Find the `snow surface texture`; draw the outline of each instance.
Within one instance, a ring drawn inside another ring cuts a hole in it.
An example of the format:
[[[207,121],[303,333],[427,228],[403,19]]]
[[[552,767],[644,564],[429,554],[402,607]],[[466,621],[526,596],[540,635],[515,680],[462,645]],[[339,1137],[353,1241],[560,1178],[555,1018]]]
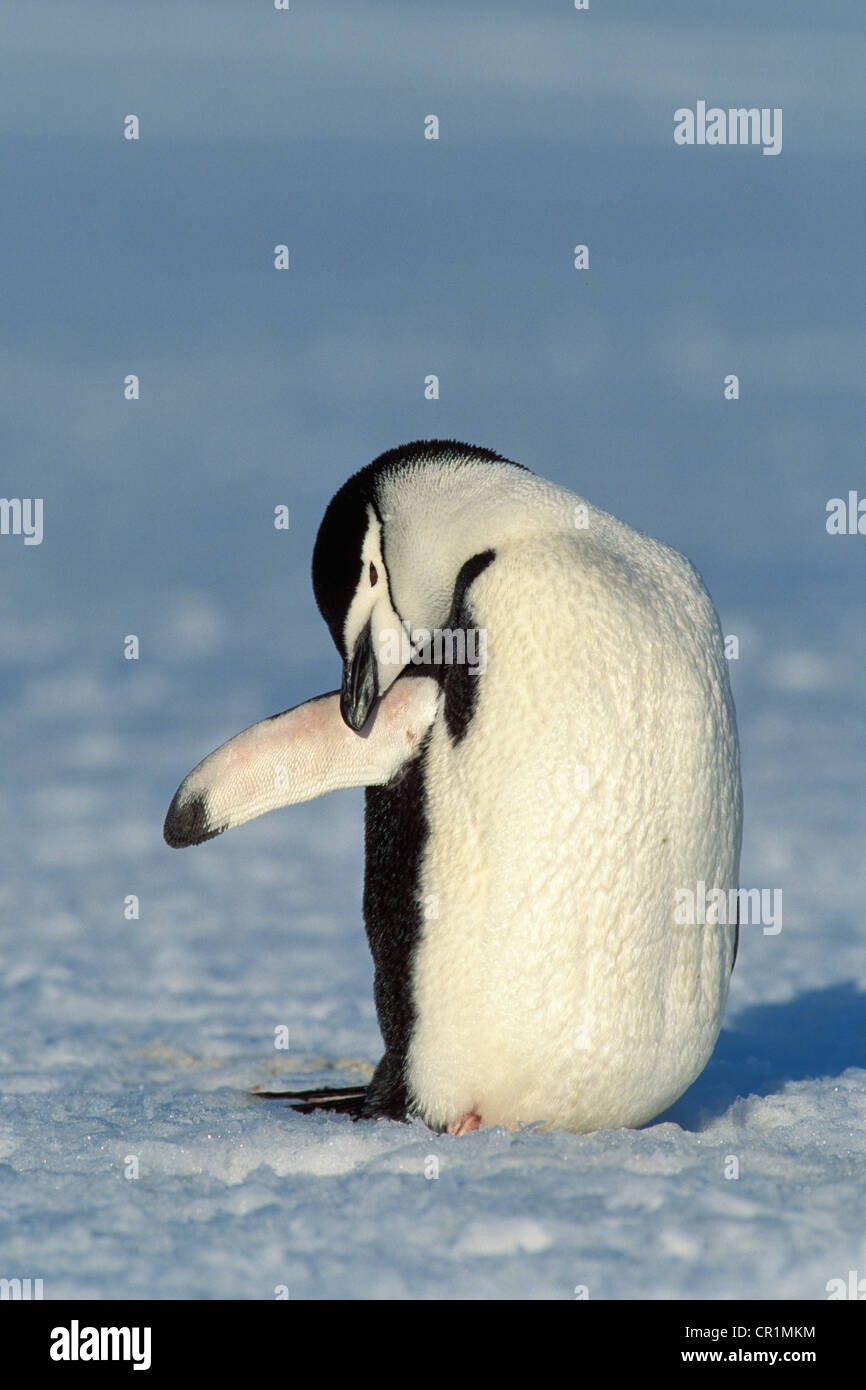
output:
[[[2,942],[7,987],[0,1044],[4,1077],[0,1140],[3,1275],[45,1280],[45,1297],[271,1298],[281,1284],[295,1297],[572,1298],[580,1285],[594,1298],[826,1297],[827,1280],[866,1270],[866,992],[857,861],[865,827],[858,766],[849,753],[864,737],[857,695],[865,643],[849,616],[804,650],[794,618],[775,620],[764,634],[740,622],[741,656],[734,671],[744,757],[747,820],[742,883],[784,889],[783,930],[775,936],[744,928],[725,1030],[706,1073],[669,1113],[644,1129],[581,1135],[484,1130],[456,1139],[412,1125],[301,1115],[245,1094],[254,1083],[347,1084],[378,1058],[380,1048],[360,913],[362,794],[348,793],[276,813],[196,849],[174,853],[160,842],[161,819],[177,780],[202,753],[244,722],[267,713],[254,681],[228,680],[166,728],[173,676],[129,663],[108,677],[80,668],[59,623],[18,632],[7,613],[5,631],[22,664],[19,695],[3,709],[12,763],[21,777],[15,805],[7,792]],[[140,895],[140,919],[123,919],[128,893]],[[290,1051],[274,1049],[274,1028],[289,1026]],[[31,776],[36,718],[40,777]],[[739,1161],[739,1178],[724,1177],[730,1155]],[[124,1177],[129,1157],[139,1160],[138,1179]],[[847,631],[846,661],[832,654]]]

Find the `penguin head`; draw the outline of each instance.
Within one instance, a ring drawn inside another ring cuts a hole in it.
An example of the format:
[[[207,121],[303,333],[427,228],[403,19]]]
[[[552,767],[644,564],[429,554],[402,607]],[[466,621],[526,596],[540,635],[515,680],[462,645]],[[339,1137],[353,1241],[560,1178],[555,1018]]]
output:
[[[325,513],[315,543],[312,571],[314,595],[343,661],[340,709],[345,723],[356,732],[364,725],[376,700],[383,695],[407,665],[412,633],[418,628],[430,631],[447,623],[460,568],[479,551],[489,549],[492,523],[490,501],[501,489],[503,468],[513,477],[527,471],[492,451],[452,441],[418,441],[386,452],[353,476],[336,492]]]
[[[384,555],[383,521],[371,499],[341,490],[331,503],[320,528],[314,553],[313,571],[315,596],[343,660],[340,709],[346,725],[357,731],[363,726],[376,699],[385,692],[400,671],[382,659],[386,634],[401,631],[402,620],[393,603]]]

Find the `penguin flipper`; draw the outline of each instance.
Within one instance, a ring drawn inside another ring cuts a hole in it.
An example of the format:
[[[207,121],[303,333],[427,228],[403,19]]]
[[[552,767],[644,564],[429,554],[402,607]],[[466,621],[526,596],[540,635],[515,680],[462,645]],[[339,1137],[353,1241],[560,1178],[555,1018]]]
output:
[[[164,838],[171,847],[179,848],[203,842],[280,806],[299,803],[338,789],[385,784],[420,750],[424,735],[435,717],[439,698],[439,684],[431,677],[398,678],[374,706],[363,728],[357,732],[347,726],[340,713],[340,692],[325,694],[249,727],[216,749],[191,771],[177,790],[165,819]]]
[[[348,1114],[355,1120],[362,1118],[368,1090],[366,1084],[347,1087],[325,1087],[314,1090],[291,1092],[281,1092],[263,1091],[256,1087],[251,1089],[251,1093],[262,1099],[277,1099],[294,1101],[290,1108],[300,1113],[311,1113],[316,1110],[326,1110],[336,1113]]]

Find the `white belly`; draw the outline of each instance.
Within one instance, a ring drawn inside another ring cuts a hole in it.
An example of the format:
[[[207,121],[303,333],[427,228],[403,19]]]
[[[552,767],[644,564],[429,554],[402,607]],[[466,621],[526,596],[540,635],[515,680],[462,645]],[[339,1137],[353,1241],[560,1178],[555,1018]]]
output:
[[[696,610],[680,623],[681,602],[646,612],[627,583],[611,595],[609,582],[589,572],[577,584],[564,546],[562,598],[550,604],[550,572],[558,556],[548,551],[544,586],[533,592],[534,566],[520,576],[521,603],[509,600],[515,570],[491,568],[477,583],[480,614],[509,611],[508,629],[488,621],[488,663],[475,716],[463,741],[454,746],[441,719],[435,726],[427,756],[428,838],[421,874],[422,935],[414,965],[415,1026],[407,1064],[411,1090],[426,1122],[443,1126],[472,1111],[486,1124],[536,1123],[584,1131],[645,1123],[672,1102],[702,1070],[719,1034],[732,961],[734,926],[675,925],[676,890],[736,886],[740,830],[739,778],[735,727],[717,629],[709,604],[684,590]]]

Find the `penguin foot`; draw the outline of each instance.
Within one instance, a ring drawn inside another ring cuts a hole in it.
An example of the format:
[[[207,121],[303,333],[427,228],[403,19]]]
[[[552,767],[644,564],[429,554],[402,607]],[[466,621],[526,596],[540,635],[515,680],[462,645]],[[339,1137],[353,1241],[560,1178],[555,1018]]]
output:
[[[297,1112],[307,1114],[319,1109],[337,1113],[349,1114],[355,1121],[362,1117],[367,1096],[367,1086],[358,1085],[344,1088],[325,1087],[315,1090],[292,1092],[279,1092],[265,1091],[258,1087],[252,1087],[249,1092],[261,1099],[277,1099],[293,1101],[291,1108]]]
[[[482,1122],[480,1116],[474,1112],[465,1113],[458,1121],[453,1122],[447,1126],[447,1132],[452,1135],[459,1136],[477,1129],[481,1127]]]

